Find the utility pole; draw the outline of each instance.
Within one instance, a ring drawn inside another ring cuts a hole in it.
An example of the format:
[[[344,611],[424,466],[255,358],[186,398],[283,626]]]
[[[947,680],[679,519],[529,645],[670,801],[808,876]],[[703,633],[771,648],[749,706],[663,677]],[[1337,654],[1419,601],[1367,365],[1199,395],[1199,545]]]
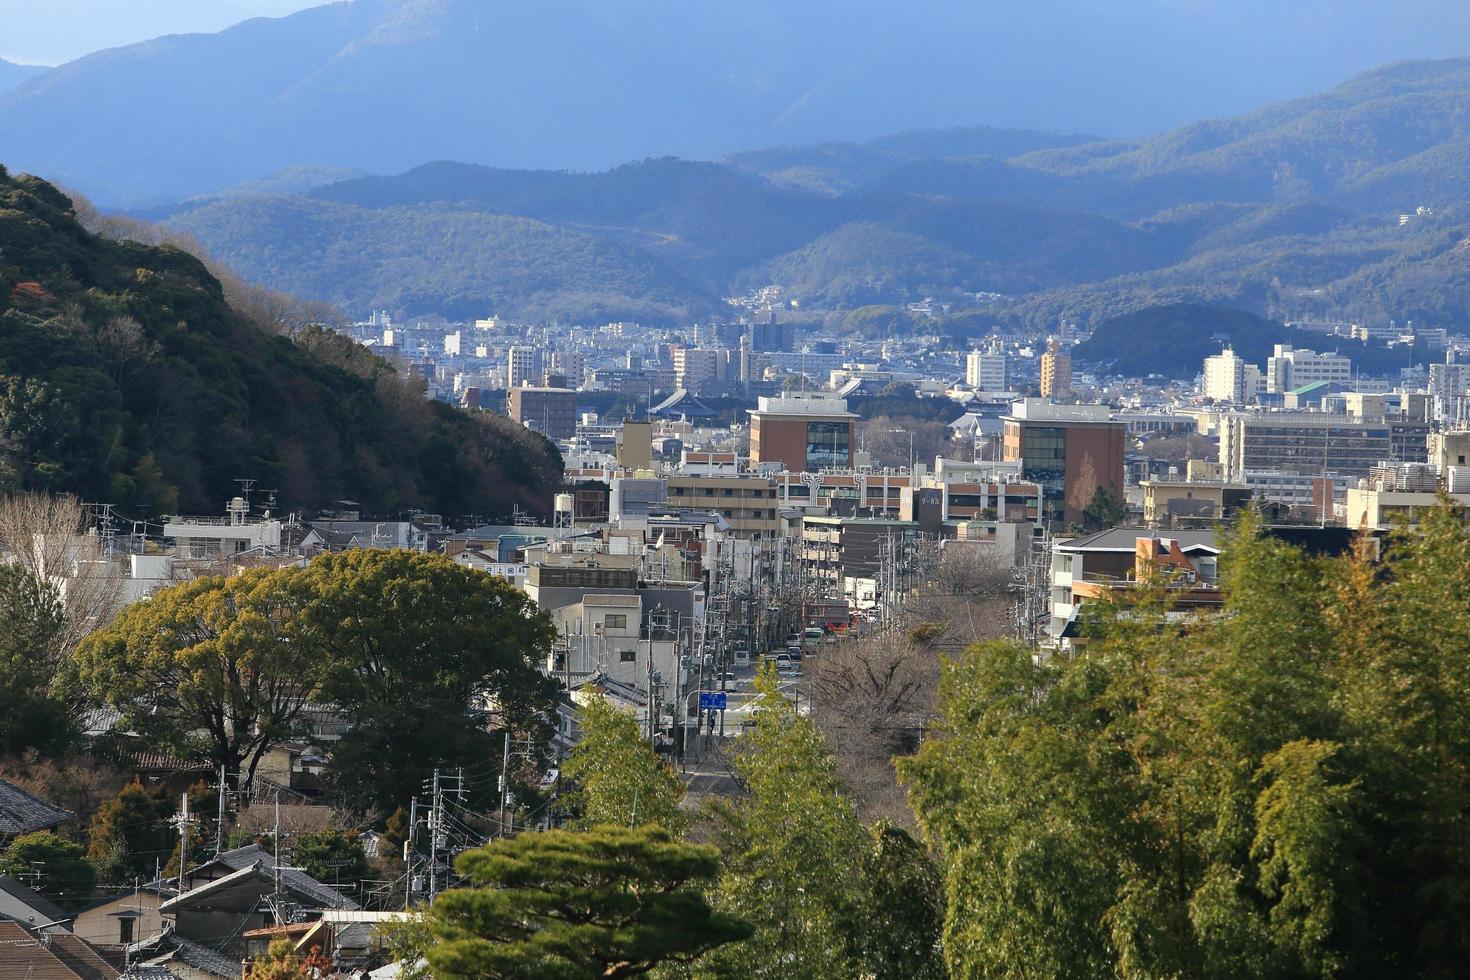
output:
[[[405,876],[405,897],[404,910],[409,911],[413,889],[413,874],[417,821],[418,800],[416,796],[411,799],[410,819],[407,839],[405,843],[404,857],[406,869]]]
[[[187,866],[189,854],[189,829],[193,819],[189,812],[187,791],[181,794],[181,807],[179,813],[173,818],[173,822],[180,835],[181,842],[180,847],[179,890],[181,894],[187,890]]]
[[[215,853],[217,857],[223,850],[226,807],[226,779],[227,773],[226,766],[221,765],[217,791],[218,801],[217,826]]]
[[[442,800],[440,782],[440,770],[436,768],[433,773],[432,782],[431,810],[429,820],[430,837],[429,888],[429,904],[432,908],[437,892],[437,862],[442,824]]]

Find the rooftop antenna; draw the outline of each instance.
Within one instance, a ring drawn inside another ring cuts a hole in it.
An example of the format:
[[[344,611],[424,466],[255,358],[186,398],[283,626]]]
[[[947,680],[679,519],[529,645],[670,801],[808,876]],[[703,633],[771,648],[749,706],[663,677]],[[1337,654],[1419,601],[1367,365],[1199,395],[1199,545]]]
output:
[[[234,482],[240,485],[241,491],[241,496],[244,500],[246,504],[246,511],[249,512],[250,496],[255,485],[258,481],[254,479],[242,478],[237,478]]]

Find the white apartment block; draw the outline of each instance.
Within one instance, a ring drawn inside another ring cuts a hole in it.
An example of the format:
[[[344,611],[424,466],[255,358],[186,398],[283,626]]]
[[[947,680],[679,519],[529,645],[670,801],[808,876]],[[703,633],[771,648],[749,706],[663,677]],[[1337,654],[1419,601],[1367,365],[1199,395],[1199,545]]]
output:
[[[1003,352],[993,349],[988,351],[970,351],[966,358],[966,383],[973,388],[983,391],[1004,391],[1009,390],[1008,366],[1006,356]]]
[[[1243,404],[1255,398],[1260,389],[1260,371],[1253,365],[1248,363],[1230,348],[1226,348],[1220,354],[1205,358],[1203,369],[1204,380],[1203,394],[1217,402],[1228,402],[1234,404]]]
[[[1295,349],[1290,345],[1279,344],[1274,346],[1274,354],[1268,359],[1266,373],[1267,391],[1271,393],[1284,393],[1323,381],[1350,384],[1352,379],[1351,361],[1348,357],[1335,353],[1320,353],[1305,349]]]

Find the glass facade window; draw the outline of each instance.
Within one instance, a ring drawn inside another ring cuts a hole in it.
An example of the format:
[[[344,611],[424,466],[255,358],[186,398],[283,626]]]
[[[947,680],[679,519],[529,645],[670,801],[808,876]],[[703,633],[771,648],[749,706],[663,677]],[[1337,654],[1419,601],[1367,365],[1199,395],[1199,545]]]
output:
[[[826,422],[807,422],[807,444],[806,455],[808,469],[819,469],[833,467],[846,467],[850,465],[849,423],[845,421]]]

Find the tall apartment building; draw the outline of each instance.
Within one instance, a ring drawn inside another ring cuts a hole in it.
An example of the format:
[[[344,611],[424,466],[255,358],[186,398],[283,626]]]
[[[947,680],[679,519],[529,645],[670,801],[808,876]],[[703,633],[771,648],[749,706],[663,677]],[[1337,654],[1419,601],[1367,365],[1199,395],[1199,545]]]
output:
[[[1307,385],[1325,381],[1346,384],[1352,383],[1351,361],[1348,357],[1334,353],[1320,353],[1305,349],[1296,349],[1289,345],[1279,344],[1274,346],[1273,355],[1267,360],[1266,377],[1268,392],[1284,394]]]
[[[711,348],[675,347],[672,352],[672,359],[676,387],[698,394],[721,377],[721,351]]]
[[[1331,474],[1346,476],[1365,476],[1378,462],[1393,458],[1392,433],[1389,423],[1357,420],[1345,416],[1320,413],[1268,413],[1236,415],[1222,419],[1220,425],[1220,461],[1226,481],[1241,481],[1248,473],[1267,472],[1316,476]]]
[[[1043,398],[1052,398],[1068,393],[1072,386],[1072,364],[1070,355],[1062,351],[1060,339],[1053,338],[1048,341],[1048,351],[1041,356],[1040,371],[1040,390]]]
[[[1020,461],[1022,478],[1041,485],[1043,518],[1075,526],[1083,522],[1083,512],[1099,489],[1108,488],[1121,499],[1124,492],[1124,455],[1126,424],[1113,419],[1107,406],[1089,405],[1064,406],[1049,404],[1045,400],[1028,398],[1014,404],[1011,415],[1003,417],[1003,461]]]
[[[1227,402],[1233,404],[1244,404],[1254,399],[1260,388],[1260,371],[1237,355],[1232,348],[1227,347],[1219,354],[1204,359],[1203,370],[1204,383],[1203,394],[1217,402]]]
[[[512,389],[533,384],[539,376],[538,365],[538,353],[534,348],[523,346],[510,346],[507,352],[507,386]]]
[[[851,468],[856,415],[848,411],[846,400],[816,393],[809,394],[792,392],[778,397],[760,397],[757,409],[751,410],[750,457],[752,464],[777,462],[794,472],[815,472],[824,468]]]
[[[1003,351],[993,348],[985,351],[971,351],[966,358],[966,384],[981,391],[1007,391],[1009,386],[1007,358]]]
[[[508,412],[516,422],[530,427],[552,439],[571,439],[576,433],[576,391],[564,388],[517,386],[508,391]]]

